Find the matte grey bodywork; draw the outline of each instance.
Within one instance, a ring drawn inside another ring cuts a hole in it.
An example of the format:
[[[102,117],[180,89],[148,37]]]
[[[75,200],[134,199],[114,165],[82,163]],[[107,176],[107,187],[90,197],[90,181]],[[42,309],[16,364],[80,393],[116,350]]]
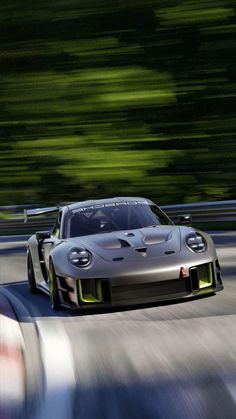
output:
[[[49,294],[49,280],[48,276],[49,262],[51,258],[58,280],[58,286],[60,290],[60,278],[65,279],[68,288],[66,298],[64,298],[66,290],[60,293],[61,305],[77,308],[88,306],[108,306],[128,304],[136,304],[187,297],[209,293],[210,294],[223,288],[216,251],[211,238],[208,234],[186,226],[177,226],[173,224],[149,227],[138,229],[117,231],[71,238],[63,238],[65,214],[70,210],[112,202],[122,202],[122,200],[141,200],[145,198],[132,198],[115,198],[107,200],[88,201],[70,205],[60,208],[60,214],[61,220],[60,231],[41,242],[41,257],[39,250],[39,243],[35,234],[28,240],[28,250],[31,254],[37,287]],[[78,280],[106,280],[111,290],[134,285],[136,288],[140,286],[155,286],[152,284],[169,284],[175,280],[184,281],[185,279],[180,277],[180,271],[183,266],[188,274],[190,268],[210,263],[214,280],[211,286],[201,289],[189,289],[177,291],[173,288],[173,294],[170,289],[167,294],[162,292],[160,296],[157,291],[152,295],[139,294],[137,298],[127,298],[113,301],[111,292],[111,301],[81,303],[77,284]],[[69,260],[70,250],[76,247],[87,249],[92,255],[91,265],[82,268],[74,266]],[[190,233],[194,233],[197,231],[203,236],[207,244],[207,249],[202,253],[196,253],[189,248],[186,242],[186,238]],[[123,240],[129,244],[126,248],[121,245]],[[150,200],[145,201],[153,205]]]

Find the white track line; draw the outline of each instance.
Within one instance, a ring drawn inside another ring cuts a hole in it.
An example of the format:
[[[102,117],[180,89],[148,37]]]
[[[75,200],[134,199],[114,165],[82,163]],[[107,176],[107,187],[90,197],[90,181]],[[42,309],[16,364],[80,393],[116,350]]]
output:
[[[23,354],[24,342],[21,330],[8,301],[4,295],[0,293],[0,417],[2,412],[3,417],[13,417],[17,410],[21,411],[23,405],[25,394],[25,374]]]
[[[41,347],[42,363],[44,367],[44,395],[39,413],[36,419],[50,419],[54,418],[61,419],[69,419],[73,417],[73,405],[74,391],[76,383],[74,362],[70,342],[63,325],[55,320],[50,323],[39,319],[37,322]]]

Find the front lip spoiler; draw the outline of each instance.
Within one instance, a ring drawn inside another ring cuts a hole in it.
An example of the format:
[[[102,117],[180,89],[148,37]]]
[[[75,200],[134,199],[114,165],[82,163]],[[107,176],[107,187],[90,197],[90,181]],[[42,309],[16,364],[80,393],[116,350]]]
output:
[[[187,292],[165,295],[167,296],[158,296],[146,298],[138,298],[134,300],[132,299],[113,302],[97,303],[91,304],[84,304],[79,306],[78,309],[81,310],[99,309],[101,310],[105,309],[109,309],[123,307],[138,308],[138,306],[147,305],[167,303],[176,303],[177,301],[182,302],[187,299],[192,299],[200,297],[205,297],[216,294],[215,293],[223,290],[225,286],[221,285],[216,287],[210,287],[192,292]]]
[[[65,302],[61,303],[61,307],[64,308],[69,309],[74,312],[87,312],[92,311],[101,312],[101,313],[105,310],[117,310],[126,308],[131,309],[137,309],[146,308],[158,305],[173,304],[184,302],[187,300],[202,298],[213,295],[217,292],[222,291],[225,287],[222,285],[215,288],[205,289],[198,291],[179,294],[181,293],[166,296],[149,298],[147,299],[138,299],[134,300],[118,301],[115,303],[110,302],[102,303],[91,303],[80,305],[72,305],[64,303]],[[38,286],[39,290],[40,289],[49,295],[45,288]]]
[[[91,303],[85,303],[80,305],[74,304],[73,305],[65,302],[61,302],[61,307],[68,308],[74,311],[77,310],[81,310],[81,311],[93,309],[99,310],[116,308],[123,307],[137,308],[138,306],[170,302],[174,302],[183,300],[188,299],[206,296],[223,290],[224,288],[223,284],[217,283],[216,286],[211,286],[193,291],[184,291],[176,293],[171,294],[150,296],[145,298],[138,298],[123,300],[118,300],[114,302],[110,301],[109,302]],[[47,283],[40,283],[42,284],[37,284],[37,288],[42,291],[48,295],[51,295],[48,287],[47,288]]]

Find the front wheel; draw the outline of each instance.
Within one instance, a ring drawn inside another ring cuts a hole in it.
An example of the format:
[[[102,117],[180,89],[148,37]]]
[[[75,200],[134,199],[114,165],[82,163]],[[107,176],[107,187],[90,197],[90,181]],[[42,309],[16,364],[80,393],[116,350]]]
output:
[[[60,302],[58,289],[57,285],[57,281],[55,271],[52,260],[50,260],[49,269],[49,282],[50,298],[51,306],[53,310],[59,310],[60,308]]]
[[[30,291],[32,294],[36,294],[37,293],[37,289],[36,284],[34,272],[32,258],[30,251],[31,250],[28,250],[27,255],[27,268],[28,280]]]

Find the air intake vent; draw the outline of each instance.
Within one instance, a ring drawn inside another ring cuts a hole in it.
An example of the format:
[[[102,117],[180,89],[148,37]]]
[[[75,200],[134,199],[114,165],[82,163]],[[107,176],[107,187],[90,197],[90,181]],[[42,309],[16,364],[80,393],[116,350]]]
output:
[[[121,239],[119,239],[120,244],[121,242],[121,247],[131,247],[129,243],[125,240]]]
[[[140,253],[146,253],[147,248],[136,248],[136,252],[137,251]]]

